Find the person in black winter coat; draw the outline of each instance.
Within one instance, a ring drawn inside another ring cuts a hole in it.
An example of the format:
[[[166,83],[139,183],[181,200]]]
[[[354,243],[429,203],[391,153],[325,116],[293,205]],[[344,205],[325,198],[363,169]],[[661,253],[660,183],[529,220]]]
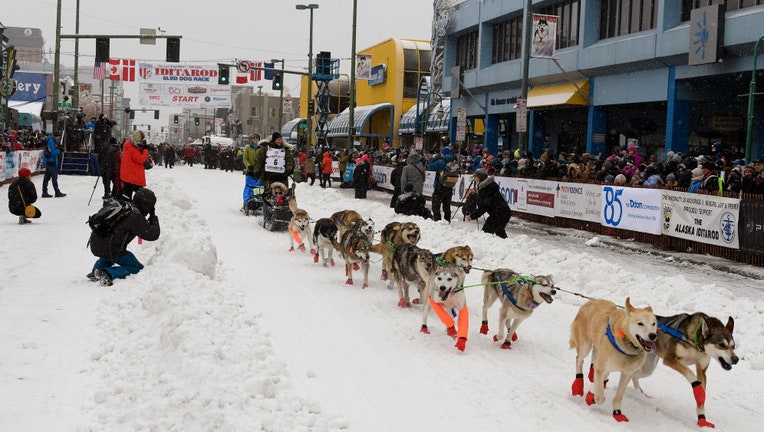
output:
[[[391,209],[396,207],[397,200],[401,193],[401,189],[400,180],[405,163],[400,156],[396,162],[396,166],[392,171],[390,175],[390,183],[393,185],[394,189],[390,204]]]
[[[474,175],[474,180],[477,186],[477,209],[466,216],[466,220],[473,220],[478,218],[488,212],[488,217],[484,224],[483,229],[484,232],[494,234],[502,238],[507,238],[505,228],[511,217],[511,211],[509,206],[500,192],[498,184],[494,180],[493,176],[489,176],[485,170],[479,168]]]
[[[25,212],[25,207],[37,201],[37,193],[34,183],[30,180],[31,172],[28,168],[21,168],[18,172],[18,179],[11,183],[8,190],[8,203],[10,213],[19,217],[19,224],[27,224],[32,222],[27,219]],[[40,210],[35,207],[35,214],[30,218],[39,218],[41,214]]]
[[[370,167],[368,162],[369,158],[365,154],[364,157],[357,159],[353,174],[353,185],[355,192],[355,198],[360,199],[367,199],[367,192],[369,188],[369,171]]]
[[[395,212],[399,214],[415,216],[419,216],[425,219],[432,219],[432,213],[426,206],[426,199],[422,195],[415,192],[413,183],[408,182],[404,187],[404,193],[400,195],[394,208]]]
[[[86,276],[93,281],[100,281],[101,285],[107,286],[112,285],[113,279],[126,277],[131,274],[137,274],[144,267],[138,260],[133,253],[127,250],[127,246],[136,236],[148,241],[153,241],[158,239],[160,235],[160,227],[158,219],[154,212],[156,198],[153,192],[146,188],[140,188],[133,196],[133,207],[128,215],[117,222],[109,233],[102,235],[93,231],[90,237],[89,244],[91,251],[98,259],[95,263],[91,272]]]

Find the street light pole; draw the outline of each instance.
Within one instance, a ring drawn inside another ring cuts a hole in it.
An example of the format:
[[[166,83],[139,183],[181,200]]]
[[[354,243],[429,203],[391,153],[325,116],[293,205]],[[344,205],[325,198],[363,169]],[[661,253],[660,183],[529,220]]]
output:
[[[759,45],[764,37],[763,33],[756,42],[753,55],[753,66],[748,98],[747,127],[745,158],[746,165],[747,164],[751,163],[751,152],[753,133],[754,109],[754,99],[756,88],[757,59],[759,50]]]
[[[312,84],[313,80],[313,69],[312,65],[313,61],[313,10],[319,8],[319,4],[299,4],[295,6],[297,10],[303,10],[308,9],[310,13],[309,40],[309,51],[308,55],[309,59],[308,68],[308,87],[307,89],[309,105],[310,106],[310,101],[313,101],[313,88]],[[307,123],[307,131],[306,135],[307,141],[307,149],[310,149],[312,145],[312,116],[310,112],[308,112]],[[315,103],[311,105],[315,107]]]

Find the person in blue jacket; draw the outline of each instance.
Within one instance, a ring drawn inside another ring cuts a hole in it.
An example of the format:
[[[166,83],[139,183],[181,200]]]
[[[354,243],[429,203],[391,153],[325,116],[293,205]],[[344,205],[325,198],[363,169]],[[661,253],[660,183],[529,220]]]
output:
[[[60,139],[60,132],[56,132],[52,135],[50,134],[47,136],[46,149],[43,153],[43,163],[45,166],[45,171],[42,188],[42,197],[45,198],[54,197],[48,193],[48,184],[50,180],[52,182],[55,193],[55,197],[64,197],[67,195],[60,191],[58,183],[58,156],[61,152],[57,147],[57,140]]]

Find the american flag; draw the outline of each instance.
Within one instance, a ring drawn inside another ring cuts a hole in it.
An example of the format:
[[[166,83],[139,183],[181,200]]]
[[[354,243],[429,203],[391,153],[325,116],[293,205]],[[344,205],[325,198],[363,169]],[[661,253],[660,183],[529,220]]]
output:
[[[96,61],[94,65],[93,78],[93,79],[100,80],[105,80],[106,78],[106,64],[107,63],[103,62]]]

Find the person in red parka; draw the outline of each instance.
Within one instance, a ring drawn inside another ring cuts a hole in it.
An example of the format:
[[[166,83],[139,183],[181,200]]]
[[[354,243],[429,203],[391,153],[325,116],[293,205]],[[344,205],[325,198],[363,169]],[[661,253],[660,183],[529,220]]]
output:
[[[145,163],[149,156],[148,146],[144,140],[145,136],[142,131],[136,130],[132,135],[132,140],[125,141],[121,159],[120,170],[120,177],[123,183],[123,196],[131,200],[134,192],[139,189],[146,186],[144,162]]]
[[[324,151],[322,159],[321,166],[320,185],[322,188],[331,187],[331,181],[330,176],[332,172],[332,159],[331,155],[328,151]]]

